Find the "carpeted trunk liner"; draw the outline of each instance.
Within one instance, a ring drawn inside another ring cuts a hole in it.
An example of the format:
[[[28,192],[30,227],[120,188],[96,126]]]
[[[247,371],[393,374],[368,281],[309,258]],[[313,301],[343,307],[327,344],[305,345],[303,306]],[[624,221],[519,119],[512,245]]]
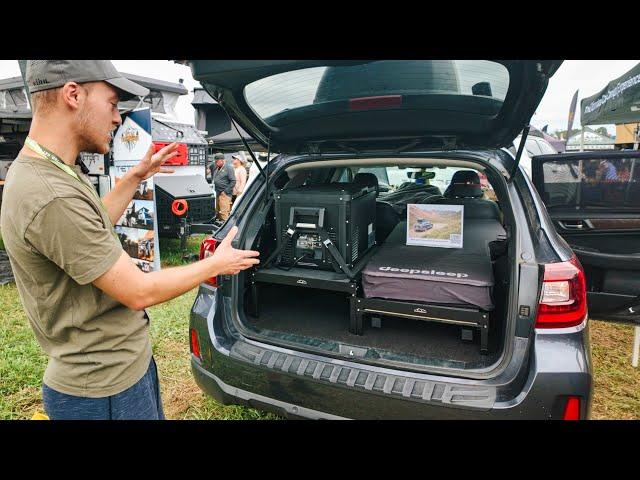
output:
[[[474,338],[472,342],[461,341],[461,327],[454,325],[406,319],[395,317],[382,317],[382,328],[372,328],[370,321],[366,320],[362,337],[348,332],[349,320],[348,297],[344,294],[327,291],[265,284],[259,286],[260,317],[247,316],[248,320],[257,328],[318,338],[354,345],[382,349],[406,355],[413,355],[425,358],[443,359],[467,363],[489,365],[497,359],[497,335],[490,335],[490,355],[481,355],[479,345],[479,331],[474,328]]]

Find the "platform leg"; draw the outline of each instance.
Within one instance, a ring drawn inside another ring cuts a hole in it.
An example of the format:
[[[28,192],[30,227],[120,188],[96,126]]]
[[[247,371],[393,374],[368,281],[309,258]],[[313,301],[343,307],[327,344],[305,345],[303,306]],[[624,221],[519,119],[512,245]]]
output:
[[[488,314],[484,313],[483,316],[483,321],[480,326],[480,334],[481,354],[488,354],[488,345],[489,327],[489,323]]]
[[[349,298],[350,304],[350,321],[349,332],[356,335],[362,335],[363,327],[363,313],[358,307],[358,298],[353,296]]]

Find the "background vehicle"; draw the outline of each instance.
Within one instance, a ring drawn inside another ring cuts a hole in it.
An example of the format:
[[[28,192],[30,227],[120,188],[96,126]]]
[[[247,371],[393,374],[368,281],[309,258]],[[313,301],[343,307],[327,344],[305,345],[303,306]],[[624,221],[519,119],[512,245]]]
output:
[[[420,219],[414,224],[413,230],[417,232],[423,232],[433,228],[433,224],[430,221],[426,220]]]
[[[525,142],[525,147],[522,156],[520,160],[520,164],[531,179],[532,173],[531,159],[535,156],[544,155],[557,154],[558,152],[548,141],[541,137],[532,136],[528,136]],[[515,153],[521,141],[522,137],[521,134],[514,139],[512,152]]]
[[[421,202],[464,204],[465,215],[480,214],[478,233],[491,236],[494,228],[505,230],[489,247],[494,278],[489,350],[483,354],[477,340],[459,341],[457,326],[384,317],[380,329],[374,316],[359,335],[346,331],[350,316],[338,292],[320,290],[309,271],[291,267],[292,285],[262,288],[259,316],[253,291],[259,270],[230,277],[218,277],[201,286],[191,312],[190,329],[193,374],[202,389],[223,403],[241,403],[294,417],[329,418],[586,418],[589,414],[592,386],[584,270],[566,242],[560,237],[529,177],[507,148],[532,115],[558,62],[454,62],[190,61],[194,75],[259,143],[272,145],[282,154],[269,163],[266,176],[257,176],[224,226],[201,246],[202,257],[211,253],[233,224],[238,226],[237,246],[259,249],[264,262],[277,248],[273,196],[297,185],[344,183],[374,186],[384,179],[392,186],[390,170],[406,168],[453,172],[452,178],[460,172],[483,173],[496,195],[496,203],[481,197],[478,181],[454,193],[422,191]],[[400,215],[378,190],[376,232],[390,219],[398,226]],[[539,191],[553,190],[553,178],[544,176]],[[425,72],[437,85],[414,84]],[[598,318],[614,319],[616,312],[602,309]],[[383,249],[388,238],[376,236],[376,243]],[[316,273],[325,284],[328,276]],[[441,249],[443,256],[455,249]]]

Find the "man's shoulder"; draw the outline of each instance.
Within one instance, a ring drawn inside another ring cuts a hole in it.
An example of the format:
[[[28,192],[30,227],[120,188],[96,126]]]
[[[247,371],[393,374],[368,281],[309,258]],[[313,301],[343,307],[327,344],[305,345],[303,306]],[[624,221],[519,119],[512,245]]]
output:
[[[78,192],[64,178],[60,178],[62,172],[56,167],[37,159],[19,156],[13,163],[8,173],[3,194],[3,216],[5,220],[22,226],[20,230],[24,230],[35,216],[47,207],[62,202],[76,200],[84,200]]]
[[[3,204],[8,207],[15,202],[17,206],[40,208],[58,196],[58,192],[37,160],[28,157],[18,156],[12,163],[7,175],[3,195]]]

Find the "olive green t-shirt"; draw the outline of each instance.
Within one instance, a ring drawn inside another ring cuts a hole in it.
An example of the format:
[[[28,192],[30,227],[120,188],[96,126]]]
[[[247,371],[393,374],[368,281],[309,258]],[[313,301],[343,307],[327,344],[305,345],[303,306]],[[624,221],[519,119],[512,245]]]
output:
[[[113,226],[100,200],[77,180],[46,159],[21,155],[12,163],[6,179],[0,216],[0,228],[22,303],[37,340],[50,359],[42,381],[50,387],[65,394],[94,398],[114,395],[132,386],[145,374],[151,360],[151,347],[148,332],[148,318],[144,311],[133,311],[94,286],[92,282],[108,271],[120,257],[123,250],[113,231]],[[74,169],[85,184],[91,185],[76,165]]]

